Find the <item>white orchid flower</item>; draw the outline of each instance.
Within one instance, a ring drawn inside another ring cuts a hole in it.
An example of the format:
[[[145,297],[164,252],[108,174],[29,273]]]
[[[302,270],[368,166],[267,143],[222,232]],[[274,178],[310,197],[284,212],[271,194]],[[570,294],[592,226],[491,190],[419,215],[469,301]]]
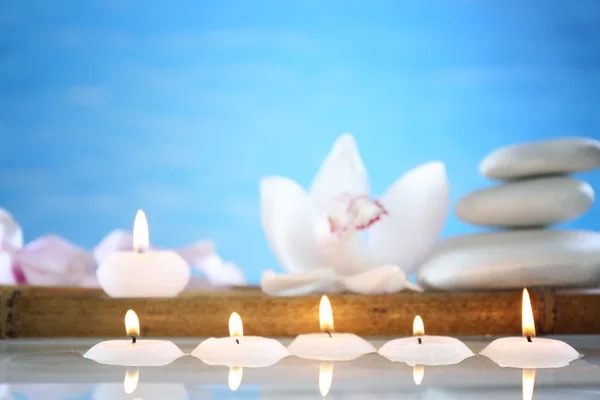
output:
[[[406,279],[406,274],[413,271],[437,243],[449,211],[449,185],[444,164],[438,161],[429,162],[411,170],[395,181],[379,200],[370,198],[368,176],[354,139],[350,134],[342,134],[335,143],[316,175],[308,193],[299,184],[285,177],[273,176],[262,179],[260,186],[262,225],[269,244],[278,261],[288,275],[279,275],[267,270],[261,280],[261,286],[266,293],[278,295],[306,293],[311,291],[328,292],[347,290],[362,293],[390,293],[406,288],[419,289]]]

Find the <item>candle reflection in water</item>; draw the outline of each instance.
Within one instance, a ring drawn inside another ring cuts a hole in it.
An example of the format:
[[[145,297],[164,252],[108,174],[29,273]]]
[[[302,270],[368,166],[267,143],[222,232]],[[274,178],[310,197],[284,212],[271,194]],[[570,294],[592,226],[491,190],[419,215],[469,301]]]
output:
[[[322,397],[326,397],[328,394],[331,388],[333,376],[333,368],[334,370],[333,364],[329,363],[321,363],[319,369],[319,390]]]
[[[425,371],[425,367],[423,366],[418,365],[413,367],[413,380],[414,382],[417,386],[421,384],[424,378]]]
[[[243,367],[242,367],[236,366],[238,367],[232,367],[229,369],[228,378],[228,385],[231,391],[236,391],[240,386],[242,381],[243,375]]]
[[[126,371],[123,386],[124,392],[129,395],[133,393],[136,389],[138,385],[139,379],[139,369],[135,369],[137,370],[129,371],[131,370]]]
[[[522,388],[523,400],[532,400],[533,396],[535,381],[536,369],[523,369],[522,374]]]

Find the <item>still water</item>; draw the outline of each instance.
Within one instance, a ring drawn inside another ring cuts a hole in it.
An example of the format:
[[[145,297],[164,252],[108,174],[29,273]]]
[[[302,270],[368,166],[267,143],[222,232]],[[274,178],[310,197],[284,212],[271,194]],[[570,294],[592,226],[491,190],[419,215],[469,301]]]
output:
[[[289,357],[270,367],[255,369],[245,368],[241,371],[231,371],[225,367],[211,367],[190,356],[184,356],[166,367],[149,367],[136,369],[101,365],[83,358],[82,354],[101,339],[41,340],[7,340],[0,342],[0,400],[30,399],[35,400],[145,400],[164,399],[168,400],[249,399],[373,399],[529,399],[533,383],[533,399],[600,399],[600,336],[560,337],[586,356],[565,368],[528,371],[499,367],[485,357],[477,356],[453,366],[414,368],[391,362],[376,354],[364,356],[354,361],[329,364]],[[493,338],[469,338],[464,341],[474,352],[480,351]],[[188,354],[202,339],[181,339],[174,342]],[[371,341],[378,349],[386,340],[376,339]]]

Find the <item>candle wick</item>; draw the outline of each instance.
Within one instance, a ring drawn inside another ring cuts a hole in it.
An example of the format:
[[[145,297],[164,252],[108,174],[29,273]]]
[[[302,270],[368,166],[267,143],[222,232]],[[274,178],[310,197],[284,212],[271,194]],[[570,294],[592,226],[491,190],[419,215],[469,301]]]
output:
[[[239,344],[240,344],[239,339],[235,339],[236,343]]]
[[[132,344],[135,344],[137,340],[137,339],[136,337],[132,335],[131,337],[132,341]]]
[[[532,337],[528,335],[527,337],[527,341],[531,343],[532,341]]]
[[[420,336],[418,339],[418,344],[422,344],[422,339]]]
[[[332,335],[330,331],[324,331],[330,336],[328,337],[332,338]]]

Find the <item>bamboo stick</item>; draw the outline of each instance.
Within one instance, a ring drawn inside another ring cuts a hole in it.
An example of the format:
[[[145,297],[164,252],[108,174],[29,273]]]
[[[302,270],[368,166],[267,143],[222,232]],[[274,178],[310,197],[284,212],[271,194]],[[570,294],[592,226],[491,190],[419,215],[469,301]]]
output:
[[[124,314],[130,308],[140,316],[142,336],[158,337],[162,336],[181,337],[228,336],[228,317],[234,310],[242,316],[245,334],[265,336],[292,336],[319,331],[318,310],[320,296],[272,297],[264,295],[257,288],[241,288],[225,291],[203,291],[187,293],[180,297],[168,299],[117,299],[108,297],[97,289],[36,288],[32,287],[0,287],[0,338],[53,337],[124,337]],[[336,331],[354,333],[366,336],[399,336],[412,334],[412,320],[417,313],[425,320],[426,333],[434,335],[521,335],[521,291],[515,291],[478,293],[470,292],[448,293],[404,293],[368,296],[353,294],[331,295]],[[600,333],[600,293],[566,292],[547,290],[531,290],[532,304],[538,334],[583,334]]]

